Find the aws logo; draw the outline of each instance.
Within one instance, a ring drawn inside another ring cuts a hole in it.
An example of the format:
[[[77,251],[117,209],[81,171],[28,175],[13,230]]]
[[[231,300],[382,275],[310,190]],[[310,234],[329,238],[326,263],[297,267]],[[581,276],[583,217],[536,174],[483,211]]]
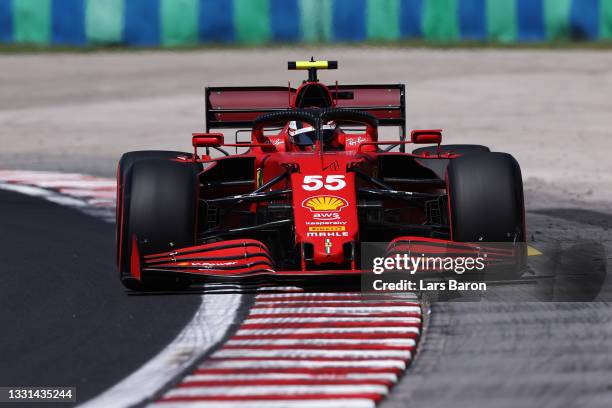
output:
[[[348,202],[343,198],[335,196],[323,195],[305,199],[302,203],[302,207],[307,208],[312,212],[319,212],[340,211],[344,208],[348,206]]]

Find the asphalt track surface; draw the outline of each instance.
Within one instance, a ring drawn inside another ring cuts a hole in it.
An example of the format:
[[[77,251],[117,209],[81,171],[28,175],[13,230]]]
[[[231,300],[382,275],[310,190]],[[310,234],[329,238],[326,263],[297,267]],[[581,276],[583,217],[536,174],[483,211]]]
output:
[[[128,296],[117,278],[114,262],[114,225],[67,207],[17,193],[0,190],[0,261],[2,265],[0,292],[0,319],[2,323],[0,381],[3,386],[77,386],[78,401],[83,402],[108,388],[152,358],[175,337],[190,319],[200,303],[200,296]]]
[[[560,240],[593,240],[605,243],[605,261],[609,270],[612,235],[610,211],[610,147],[612,67],[610,52],[581,51],[414,51],[330,49],[307,51],[341,60],[341,70],[330,77],[352,82],[368,81],[376,71],[376,82],[405,82],[408,86],[410,127],[445,127],[452,142],[480,142],[514,154],[521,164],[526,185],[529,233],[537,244]],[[0,385],[24,381],[78,385],[80,399],[96,394],[150,358],[176,335],[195,309],[198,299],[187,296],[127,297],[113,274],[113,227],[75,211],[11,193],[0,194],[3,271],[1,294],[3,332],[12,334],[1,338]],[[298,81],[295,73],[283,77],[284,60],[300,57],[293,49],[269,51],[242,51],[183,54],[159,53],[2,57],[3,68],[0,133],[2,165],[10,168],[65,169],[110,176],[121,151],[143,148],[187,148],[189,131],[202,129],[202,85],[278,84],[281,77]],[[392,407],[415,406],[442,407],[564,407],[568,406],[609,407],[612,403],[612,309],[609,277],[596,302],[431,302],[431,313],[416,360],[384,405]],[[521,287],[515,289],[517,297],[534,300]],[[58,279],[36,279],[52,270]]]

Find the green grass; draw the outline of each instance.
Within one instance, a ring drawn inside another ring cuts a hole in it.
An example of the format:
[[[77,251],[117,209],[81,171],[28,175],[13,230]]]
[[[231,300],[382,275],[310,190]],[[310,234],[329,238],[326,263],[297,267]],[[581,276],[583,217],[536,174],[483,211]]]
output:
[[[173,52],[182,51],[198,51],[228,49],[262,49],[292,47],[290,48],[301,47],[305,50],[314,50],[326,47],[340,47],[361,48],[372,47],[418,49],[416,48],[435,49],[524,49],[549,50],[582,49],[607,50],[612,49],[612,41],[596,41],[592,42],[576,41],[566,41],[517,43],[482,42],[478,41],[444,42],[436,42],[421,40],[403,40],[391,42],[382,42],[370,41],[358,43],[303,43],[299,44],[275,43],[264,45],[232,44],[221,44],[217,43],[167,47],[131,47],[120,44],[104,45],[89,45],[81,47],[73,46],[63,46],[57,45],[45,46],[29,44],[0,44],[0,54],[64,53],[91,53],[100,52],[169,51]]]

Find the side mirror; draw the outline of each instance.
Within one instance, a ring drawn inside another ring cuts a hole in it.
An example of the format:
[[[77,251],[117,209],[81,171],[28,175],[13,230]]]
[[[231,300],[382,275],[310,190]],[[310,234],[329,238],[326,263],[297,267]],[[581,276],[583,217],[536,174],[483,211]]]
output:
[[[432,130],[411,130],[411,140],[413,144],[440,144],[442,140],[442,129],[436,129]]]
[[[224,143],[224,135],[221,133],[192,133],[192,144],[194,148],[201,147],[221,147]]]
[[[198,160],[197,148],[200,147],[210,148],[211,147],[221,147],[224,143],[224,135],[221,133],[192,133],[192,144],[194,148],[193,159],[194,162]],[[207,154],[208,156],[208,149]]]

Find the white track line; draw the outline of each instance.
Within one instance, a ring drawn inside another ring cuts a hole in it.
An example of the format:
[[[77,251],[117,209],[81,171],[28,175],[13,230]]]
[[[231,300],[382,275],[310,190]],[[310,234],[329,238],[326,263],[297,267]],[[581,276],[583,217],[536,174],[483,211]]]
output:
[[[235,294],[229,294],[222,296],[203,296],[203,301],[192,320],[187,324],[183,330],[165,349],[139,369],[117,384],[97,397],[80,406],[90,408],[123,407],[137,404],[148,398],[191,365],[205,352],[223,338],[235,318],[240,302],[241,295]]]
[[[114,222],[114,209],[115,205],[114,200],[105,199],[101,200],[94,198],[94,193],[92,192],[92,198],[68,195],[52,190],[33,185],[17,184],[8,183],[4,181],[6,177],[3,177],[3,174],[0,170],[0,189],[19,193],[30,196],[41,198],[54,203],[76,209],[85,213],[102,219],[108,222]],[[58,172],[57,177],[62,175]]]
[[[414,323],[420,323],[421,319],[417,317],[366,317],[368,316],[360,317],[343,317],[342,315],[331,317],[308,317],[308,315],[303,315],[306,317],[291,317],[273,318],[269,317],[267,318],[249,317],[243,322],[246,324],[271,324],[302,323],[317,323],[340,322],[391,322]]]
[[[157,408],[183,408],[187,407],[208,408],[374,408],[376,404],[373,400],[364,398],[356,399],[319,399],[297,400],[272,400],[256,401],[252,400],[242,401],[192,401],[170,402],[159,402],[153,405]]]
[[[362,314],[367,316],[368,314],[389,313],[397,312],[406,313],[420,313],[420,307],[416,306],[397,306],[371,307],[355,305],[350,307],[316,307],[284,308],[263,308],[251,309],[250,314],[251,318],[261,314],[287,314],[291,313],[296,314],[312,314],[316,313],[345,314]]]
[[[99,180],[57,180],[41,181],[36,183],[35,185],[42,188],[55,189],[60,189],[64,188],[71,189],[85,189],[94,190],[102,188],[115,188],[116,184],[115,180]]]
[[[362,304],[366,305],[379,304],[374,306],[380,306],[379,303],[389,303],[407,306],[418,306],[419,303],[411,300],[390,298],[373,298],[369,297],[365,298],[355,297],[351,297],[347,298],[343,297],[331,297],[327,296],[307,297],[300,297],[290,298],[292,297],[273,298],[257,299],[257,303],[259,307],[270,307],[270,305],[277,305],[304,304],[308,305],[313,304],[322,304],[327,306],[329,304],[338,304],[341,306],[350,306],[353,304]]]
[[[402,370],[406,368],[406,364],[405,360],[391,359],[363,360],[342,360],[328,361],[306,360],[276,360],[272,359],[266,360],[257,360],[256,363],[251,360],[234,360],[229,359],[225,360],[209,360],[200,368],[220,368],[237,369],[252,368],[256,367],[261,369],[270,368],[348,368],[348,367],[368,369],[369,368],[397,368]]]
[[[388,393],[388,387],[383,385],[363,385],[325,385],[321,386],[313,385],[309,385],[305,386],[301,385],[278,385],[270,386],[266,385],[246,386],[224,387],[183,387],[172,389],[164,397],[187,396],[262,396],[274,394],[304,395],[313,394],[349,394],[376,393],[384,395]]]
[[[220,381],[243,380],[247,381],[254,380],[289,380],[293,379],[298,380],[303,379],[340,380],[344,379],[357,380],[385,380],[393,382],[397,382],[397,375],[390,373],[358,373],[336,374],[310,374],[288,373],[262,373],[258,374],[202,374],[190,375],[184,378],[183,382],[211,381]]]
[[[342,328],[314,328],[268,329],[241,329],[235,334],[240,336],[249,335],[270,335],[293,334],[322,334],[345,333],[412,333],[419,334],[419,327],[366,327]]]
[[[305,349],[282,349],[278,350],[244,349],[221,349],[214,354],[216,358],[253,357],[284,358],[282,357],[303,358],[331,357],[336,358],[360,358],[364,359],[371,358],[390,358],[409,359],[412,353],[408,350],[363,350],[359,349],[355,350],[347,349],[333,350]]]
[[[114,202],[116,195],[114,188],[112,191],[106,190],[77,189],[71,189],[61,188],[59,191],[60,193],[75,197],[95,197],[99,199],[106,199],[113,202],[114,207]]]
[[[306,293],[292,293],[288,294],[284,293],[280,294],[275,293],[271,294],[259,294],[256,296],[256,300],[271,299],[280,299],[288,297],[296,297],[298,296],[307,298],[308,297],[335,297],[356,298],[360,298],[365,296],[361,294],[349,293],[321,292],[317,293],[313,292]],[[391,298],[405,300],[413,300],[417,301],[418,297],[412,293],[407,293],[405,294],[396,294],[374,295],[369,295],[366,297],[379,296],[386,298]]]
[[[369,339],[365,338],[361,339],[287,339],[278,338],[280,339],[266,339],[256,340],[258,339],[248,340],[231,339],[224,344],[229,346],[240,345],[283,345],[287,346],[298,345],[347,345],[348,348],[351,345],[362,345],[366,344],[394,346],[415,346],[417,342],[413,339],[407,338],[377,339]]]
[[[64,195],[42,188],[34,186],[23,185],[5,184],[1,184],[1,188],[5,190],[17,192],[25,195],[42,198],[59,204],[71,207],[85,207],[88,203],[81,199]]]

